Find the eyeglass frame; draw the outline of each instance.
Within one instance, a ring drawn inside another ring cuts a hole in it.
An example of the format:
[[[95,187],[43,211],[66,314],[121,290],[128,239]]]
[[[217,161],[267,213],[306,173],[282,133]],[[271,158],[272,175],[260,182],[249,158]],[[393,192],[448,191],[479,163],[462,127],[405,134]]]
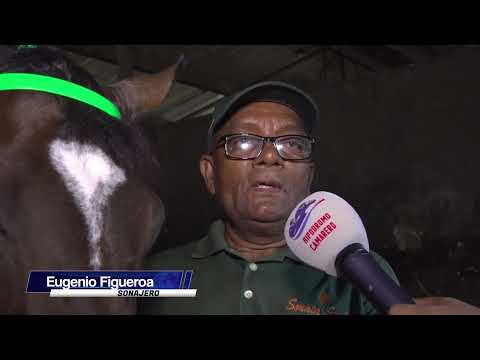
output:
[[[280,158],[285,161],[304,161],[311,160],[313,155],[315,142],[315,138],[306,135],[294,134],[290,134],[273,137],[266,137],[255,134],[247,133],[236,133],[222,136],[217,143],[212,151],[220,148],[223,144],[224,148],[225,155],[228,159],[235,160],[254,160],[259,158],[263,152],[266,143],[271,142],[274,146],[277,153]],[[257,156],[249,158],[244,158],[234,157],[228,154],[227,145],[228,138],[235,136],[251,136],[262,139],[263,143]],[[311,152],[309,156],[305,158],[301,159],[287,159],[282,156],[279,151],[277,147],[276,141],[280,138],[284,138],[285,137],[300,137],[309,140],[311,144]]]

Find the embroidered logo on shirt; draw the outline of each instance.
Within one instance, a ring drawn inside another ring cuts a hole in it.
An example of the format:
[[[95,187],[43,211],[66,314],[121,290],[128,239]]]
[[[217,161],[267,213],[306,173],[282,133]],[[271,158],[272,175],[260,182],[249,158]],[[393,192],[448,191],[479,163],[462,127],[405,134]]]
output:
[[[287,311],[306,314],[313,315],[336,315],[338,314],[336,306],[329,303],[330,297],[327,293],[322,291],[319,295],[318,299],[321,305],[319,307],[317,306],[301,303],[298,298],[294,297],[288,299],[288,303],[286,309]]]
[[[322,291],[319,296],[319,301],[322,305],[327,303],[329,300],[329,295],[326,293]]]
[[[336,312],[336,307],[332,305],[328,307],[327,312],[328,315],[334,315],[338,314]]]
[[[304,314],[319,315],[322,313],[322,310],[318,307],[304,304],[299,302],[297,298],[290,298],[288,301],[287,309],[288,311],[304,313]]]

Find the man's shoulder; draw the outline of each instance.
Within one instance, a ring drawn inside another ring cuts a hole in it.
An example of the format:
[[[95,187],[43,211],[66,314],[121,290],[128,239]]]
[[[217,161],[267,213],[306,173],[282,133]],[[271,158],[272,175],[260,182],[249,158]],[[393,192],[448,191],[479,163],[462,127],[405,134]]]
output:
[[[196,246],[198,241],[194,241],[175,247],[158,251],[150,255],[145,259],[143,268],[147,270],[150,269],[155,269],[161,267],[178,266],[192,259],[192,254]]]
[[[399,285],[399,281],[395,273],[395,272],[389,263],[379,254],[374,251],[370,250],[370,254],[374,259],[387,274]]]

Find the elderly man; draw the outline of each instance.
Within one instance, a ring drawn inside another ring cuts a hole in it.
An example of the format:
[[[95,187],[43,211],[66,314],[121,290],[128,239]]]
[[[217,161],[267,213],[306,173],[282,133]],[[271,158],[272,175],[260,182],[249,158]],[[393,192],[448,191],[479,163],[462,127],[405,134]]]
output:
[[[250,87],[231,97],[225,99],[216,108],[208,134],[208,151],[200,158],[200,170],[209,193],[214,196],[223,211],[223,218],[213,223],[207,236],[196,242],[157,254],[148,259],[146,268],[151,270],[174,269],[193,269],[191,288],[198,289],[196,298],[143,299],[139,307],[139,313],[148,314],[375,314],[376,310],[368,300],[347,282],[332,277],[303,263],[289,250],[283,237],[284,225],[292,209],[309,194],[315,170],[312,154],[315,141],[311,136],[313,127],[318,124],[318,110],[313,100],[299,89],[281,82],[265,82]],[[372,252],[375,259],[394,280],[398,281],[391,267],[379,256]]]

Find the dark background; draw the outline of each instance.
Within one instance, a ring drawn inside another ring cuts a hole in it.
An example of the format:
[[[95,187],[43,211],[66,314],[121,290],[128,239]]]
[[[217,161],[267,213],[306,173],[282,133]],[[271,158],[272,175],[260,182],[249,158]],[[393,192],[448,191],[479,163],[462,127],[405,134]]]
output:
[[[356,81],[312,79],[314,74],[298,69],[293,76],[278,77],[301,87],[315,97],[321,110],[321,122],[315,134],[319,141],[315,156],[319,171],[312,190],[325,190],[336,193],[346,199],[358,212],[365,224],[372,248],[386,258],[397,273],[402,284],[415,296],[453,296],[480,306],[480,172],[478,167],[480,150],[480,52],[476,49],[468,49],[430,63],[404,67]],[[198,159],[205,146],[204,140],[209,120],[208,116],[186,120],[150,130],[151,134],[156,132],[158,153],[170,179],[164,184],[169,190],[164,198],[167,209],[167,223],[157,245],[158,250],[197,239],[204,235],[217,213],[203,186],[198,169]]]

